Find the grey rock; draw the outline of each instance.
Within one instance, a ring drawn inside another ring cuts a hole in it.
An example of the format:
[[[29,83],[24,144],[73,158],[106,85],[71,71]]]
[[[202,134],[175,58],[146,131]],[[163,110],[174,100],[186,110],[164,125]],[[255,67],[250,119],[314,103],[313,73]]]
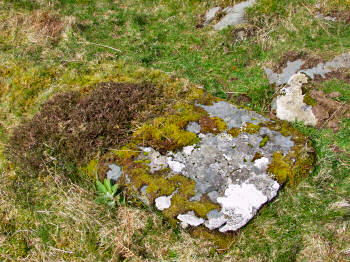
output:
[[[205,20],[203,24],[203,25],[207,25],[214,19],[216,15],[221,9],[221,7],[215,7],[208,10],[208,11],[205,15]]]
[[[191,122],[187,125],[186,130],[188,131],[196,134],[200,133],[201,129],[201,127],[198,123],[194,122]]]
[[[115,182],[119,181],[118,180],[122,175],[122,171],[121,167],[115,164],[111,164],[107,166],[111,169],[107,172],[107,179],[109,179]]]
[[[167,152],[167,163],[173,174],[180,174],[191,179],[196,182],[196,193],[189,201],[199,201],[205,193],[213,203],[219,203],[221,207],[220,216],[214,216],[213,213],[208,213],[208,220],[203,221],[191,214],[184,214],[177,216],[184,226],[195,226],[195,221],[203,223],[210,229],[217,229],[222,232],[233,231],[243,226],[254,216],[261,206],[275,197],[280,187],[278,183],[267,174],[267,169],[272,160],[274,151],[280,151],[287,154],[295,144],[290,137],[284,137],[278,132],[262,127],[257,134],[249,134],[241,132],[237,137],[233,137],[225,132],[216,135],[210,133],[197,135],[200,139],[199,143],[175,152]],[[259,123],[266,120],[265,118],[253,112],[238,108],[226,102],[221,101],[210,106],[200,106],[212,116],[217,116],[224,120],[229,127],[239,127],[248,122]],[[156,207],[162,210],[171,206],[171,196],[164,196],[156,199]],[[260,148],[260,142],[266,134],[270,137],[264,147]],[[253,157],[258,152],[264,156],[252,162]],[[154,166],[151,153],[146,158],[151,161],[150,166]]]
[[[344,53],[344,54],[337,56],[332,60],[328,62],[324,63],[320,63],[316,66],[312,68],[300,70],[305,61],[299,59],[295,61],[291,62],[287,62],[287,66],[283,70],[281,74],[274,73],[271,69],[265,67],[265,72],[269,80],[270,84],[275,84],[278,86],[288,83],[292,76],[298,73],[304,73],[312,79],[314,79],[316,75],[320,75],[321,77],[325,78],[326,74],[337,70],[341,68],[350,68],[350,53]]]
[[[298,60],[291,62],[287,62],[287,64],[286,68],[284,68],[281,74],[274,73],[271,69],[265,67],[265,73],[266,73],[269,80],[270,84],[275,84],[278,86],[284,84],[286,84],[293,75],[297,73],[305,62],[304,60],[298,59]]]
[[[311,78],[314,79],[315,75],[319,75],[324,78],[327,76],[324,76],[328,73],[335,71],[341,68],[350,68],[350,53],[347,53],[337,56],[332,60],[328,62],[324,63],[320,63],[315,67],[308,69],[299,71],[302,73],[304,73],[307,75]]]
[[[140,190],[142,194],[146,194],[146,191],[148,187],[148,185],[143,185],[145,186],[142,186]]]
[[[232,7],[225,8],[223,11],[227,13],[214,27],[215,30],[222,30],[229,26],[237,25],[240,24],[244,23],[244,21],[245,9],[254,5],[256,1],[257,0],[249,0],[237,4]]]
[[[235,106],[223,101],[221,101],[209,106],[198,105],[208,112],[211,117],[218,117],[222,119],[226,122],[228,129],[235,127],[236,128],[241,128],[244,123],[249,122],[254,124],[258,124],[262,122],[267,121],[267,119],[260,115],[254,112],[244,109],[239,109]]]
[[[336,17],[328,16],[324,16],[320,13],[317,13],[316,16],[318,19],[323,19],[329,21],[336,22],[337,20],[337,18]]]
[[[209,199],[214,203],[217,203],[218,192],[216,191],[211,191],[213,192],[209,192],[208,195]]]

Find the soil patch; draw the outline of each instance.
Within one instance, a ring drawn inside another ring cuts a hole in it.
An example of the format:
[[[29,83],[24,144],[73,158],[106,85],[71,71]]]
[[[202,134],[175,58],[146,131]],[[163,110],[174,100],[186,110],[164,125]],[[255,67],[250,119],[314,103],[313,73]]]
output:
[[[248,95],[244,94],[239,94],[241,95],[231,97],[230,99],[232,98],[235,104],[241,106],[245,104],[248,104],[252,102],[252,100]]]
[[[339,130],[339,125],[343,117],[350,118],[350,106],[344,102],[339,102],[332,99],[333,94],[326,94],[322,91],[314,90],[310,90],[309,94],[317,103],[312,110],[317,119],[318,119],[317,126],[319,128],[327,127],[332,129],[335,132]]]
[[[306,62],[301,66],[300,70],[312,68],[316,66],[320,63],[325,62],[324,60],[323,60],[319,57],[313,54],[308,54],[307,52],[303,51],[289,51],[285,53],[284,53],[277,62],[272,68],[273,71],[279,74],[281,74],[286,67],[288,62],[292,62],[297,60],[300,59],[304,61]]]
[[[325,78],[323,78],[319,75],[316,75],[314,81],[314,83],[318,83],[323,82],[327,80],[333,79],[342,80],[347,83],[350,84],[350,69],[344,68],[342,68],[335,71],[328,73],[327,73]]]

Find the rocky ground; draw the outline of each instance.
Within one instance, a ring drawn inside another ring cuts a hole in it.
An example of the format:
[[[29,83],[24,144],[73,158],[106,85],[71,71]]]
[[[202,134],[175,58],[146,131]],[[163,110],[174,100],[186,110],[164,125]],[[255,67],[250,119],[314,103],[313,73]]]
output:
[[[348,261],[350,253],[349,217],[350,167],[350,2],[333,0],[179,1],[172,0],[138,1],[52,1],[20,0],[15,2],[0,1],[0,234],[0,259],[6,261],[190,261]],[[119,185],[115,191],[107,185],[95,184],[107,178]]]

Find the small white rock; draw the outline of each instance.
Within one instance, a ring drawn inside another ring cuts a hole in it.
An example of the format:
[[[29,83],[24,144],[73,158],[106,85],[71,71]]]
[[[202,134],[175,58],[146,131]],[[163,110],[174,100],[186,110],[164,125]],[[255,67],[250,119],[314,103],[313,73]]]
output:
[[[155,199],[155,204],[158,210],[162,210],[161,211],[170,207],[171,205],[171,200],[172,196],[162,196]]]
[[[188,227],[185,225],[195,226],[195,227],[200,225],[204,223],[204,219],[200,218],[194,215],[194,212],[189,212],[185,214],[181,214],[177,216],[177,220],[178,219],[182,222],[181,225],[181,226],[185,226]]]
[[[184,164],[177,161],[173,161],[171,157],[168,157],[167,162],[171,170],[175,173],[181,173],[181,172],[185,167],[185,165]]]
[[[194,146],[187,146],[183,148],[183,153],[187,156],[189,156],[192,152],[194,150]]]
[[[261,157],[263,158],[257,159],[254,161],[254,166],[259,169],[265,169],[267,168],[269,163],[269,159],[265,157]]]

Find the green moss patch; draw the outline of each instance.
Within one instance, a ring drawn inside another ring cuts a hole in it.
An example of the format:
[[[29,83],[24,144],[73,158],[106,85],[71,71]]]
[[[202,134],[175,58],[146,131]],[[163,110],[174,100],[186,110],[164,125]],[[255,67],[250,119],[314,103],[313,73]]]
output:
[[[260,126],[258,125],[253,124],[253,123],[248,122],[245,124],[246,125],[242,127],[242,131],[247,133],[249,134],[253,134],[257,133],[260,129]]]
[[[154,148],[161,152],[171,151],[199,142],[199,138],[193,133],[183,130],[189,122],[198,121],[203,114],[203,111],[193,105],[183,104],[181,103],[176,106],[174,112],[165,116],[158,117],[145,124],[133,134],[136,141],[143,144]]]
[[[266,136],[264,136],[259,145],[260,148],[264,147],[269,140],[269,138],[266,134]]]
[[[292,148],[288,155],[284,156],[279,152],[275,152],[273,156],[273,160],[269,167],[269,171],[281,184],[285,184],[292,187],[297,185],[300,181],[308,176],[312,172],[315,159],[315,151],[312,146],[311,140],[306,137],[299,131],[293,127],[288,122],[284,121],[274,121],[262,124],[262,126],[266,126],[272,130],[280,132],[283,136],[290,136],[295,145]]]

